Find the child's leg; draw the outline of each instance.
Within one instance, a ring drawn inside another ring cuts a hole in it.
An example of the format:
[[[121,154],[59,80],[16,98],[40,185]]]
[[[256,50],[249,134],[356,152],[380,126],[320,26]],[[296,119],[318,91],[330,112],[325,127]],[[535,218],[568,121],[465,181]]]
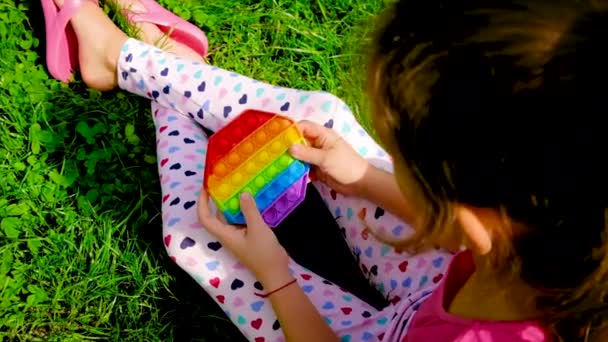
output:
[[[157,136],[158,166],[161,179],[162,197],[163,239],[169,255],[182,268],[193,277],[195,281],[209,293],[248,339],[254,341],[282,341],[283,336],[269,301],[255,296],[255,292],[264,292],[252,274],[238,263],[237,259],[198,223],[196,204],[201,186],[207,143],[207,139],[201,128],[191,120],[152,102],[152,106]],[[386,331],[393,311],[378,312],[366,303],[342,290],[313,273],[292,262],[291,269],[299,284],[334,330],[346,339],[360,340],[365,336],[376,336]],[[384,324],[373,323],[378,321]]]

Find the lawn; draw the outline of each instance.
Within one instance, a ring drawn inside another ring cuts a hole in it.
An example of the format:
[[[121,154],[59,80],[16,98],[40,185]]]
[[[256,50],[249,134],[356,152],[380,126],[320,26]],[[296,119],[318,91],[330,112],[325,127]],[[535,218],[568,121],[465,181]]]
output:
[[[38,1],[0,0],[0,340],[46,341],[117,340],[154,341],[208,341],[239,340],[239,333],[190,278],[173,265],[164,252],[161,239],[160,192],[156,168],[154,132],[147,101],[120,92],[104,93],[89,90],[78,81],[67,86],[49,78],[44,65],[44,23]],[[371,29],[373,17],[383,6],[382,0],[233,0],[215,1],[169,0],[161,3],[201,27],[208,33],[211,46],[211,60],[214,64],[275,84],[305,89],[323,89],[343,97],[357,114],[365,112],[362,97],[364,38]]]

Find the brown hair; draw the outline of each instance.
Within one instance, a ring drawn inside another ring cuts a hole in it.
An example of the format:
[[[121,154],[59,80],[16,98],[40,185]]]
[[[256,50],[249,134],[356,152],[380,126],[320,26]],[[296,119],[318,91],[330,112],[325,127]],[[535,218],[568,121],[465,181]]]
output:
[[[608,113],[602,81],[608,80],[608,49],[604,48],[608,34],[608,15],[603,6],[573,1],[475,1],[401,0],[388,10],[374,40],[369,71],[369,85],[375,108],[374,122],[381,139],[397,160],[406,165],[414,186],[427,203],[425,215],[428,228],[403,245],[431,245],[451,227],[453,203],[497,210],[509,228],[492,232],[495,240],[491,262],[516,274],[541,292],[536,304],[544,314],[544,320],[564,341],[583,339],[590,324],[599,323],[607,313],[608,257],[607,245],[608,169],[605,161],[608,142],[604,117]]]

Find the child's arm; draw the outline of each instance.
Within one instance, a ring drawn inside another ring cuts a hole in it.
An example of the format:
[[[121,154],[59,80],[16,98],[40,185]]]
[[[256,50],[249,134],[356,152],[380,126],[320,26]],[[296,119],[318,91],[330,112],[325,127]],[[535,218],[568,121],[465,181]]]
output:
[[[301,341],[338,342],[338,338],[326,323],[300,287],[295,283],[280,290],[272,294],[268,297],[271,301],[274,310],[277,316],[287,340],[295,342]],[[289,283],[293,278],[287,269],[273,276],[268,280],[261,280],[264,288],[271,291]]]
[[[354,196],[363,197],[396,215],[408,223],[413,224],[416,217],[413,213],[410,205],[401,192],[394,175],[376,168],[360,155],[343,139],[333,130],[310,122],[304,121],[299,123],[299,127],[311,146],[294,145],[290,150],[291,154],[296,158],[310,163],[316,166],[313,175],[336,191],[348,196]]]
[[[292,282],[294,278],[289,271],[289,257],[284,249],[279,243],[274,233],[265,223],[259,211],[253,198],[249,195],[241,195],[241,209],[248,224],[245,228],[233,226],[219,220],[212,212],[209,206],[209,198],[203,189],[198,202],[198,214],[201,224],[238,258],[241,263],[254,273],[256,277],[262,284],[271,302],[281,324],[288,341],[307,341],[333,342],[338,340],[299,286]],[[287,288],[282,286],[292,283]]]

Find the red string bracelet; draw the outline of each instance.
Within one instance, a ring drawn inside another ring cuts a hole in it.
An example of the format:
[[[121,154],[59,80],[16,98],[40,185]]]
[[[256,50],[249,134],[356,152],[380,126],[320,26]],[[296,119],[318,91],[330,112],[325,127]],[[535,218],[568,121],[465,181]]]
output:
[[[275,293],[295,283],[298,280],[294,279],[293,280],[289,282],[278,288],[266,293],[267,294],[253,293],[257,296],[262,298],[266,298]]]

